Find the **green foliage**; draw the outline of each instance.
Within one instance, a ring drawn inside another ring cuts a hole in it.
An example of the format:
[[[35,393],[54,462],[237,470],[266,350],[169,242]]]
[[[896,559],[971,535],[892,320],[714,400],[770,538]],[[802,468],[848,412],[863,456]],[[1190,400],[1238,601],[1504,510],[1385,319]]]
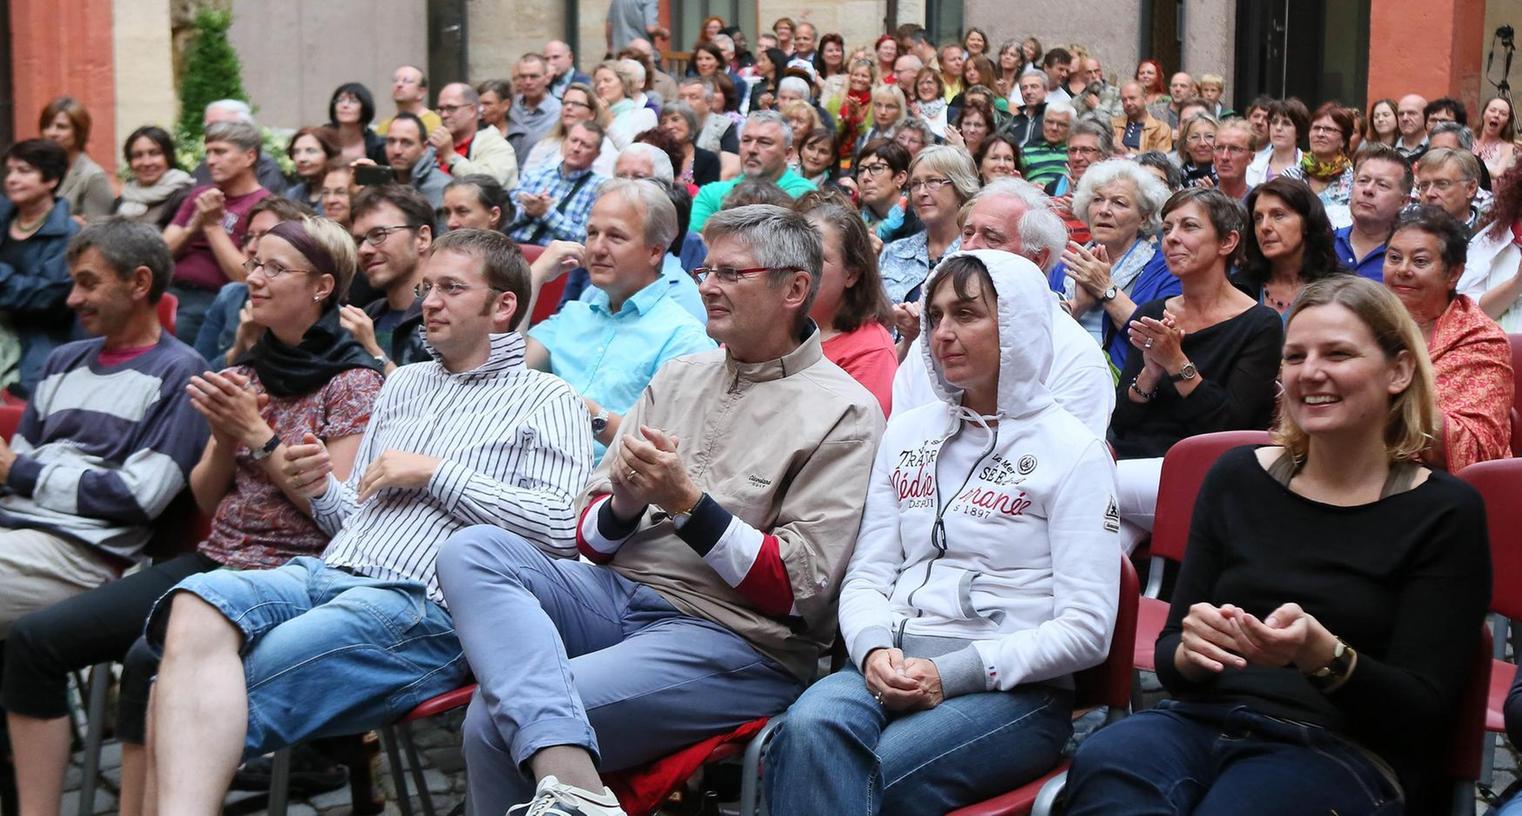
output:
[[[231,13],[206,7],[197,12],[193,22],[194,33],[186,52],[184,73],[180,88],[180,117],[177,134],[182,145],[192,143],[199,147],[203,128],[202,118],[206,104],[221,99],[237,99],[247,101],[248,97],[241,81],[241,62],[227,35],[231,22]]]

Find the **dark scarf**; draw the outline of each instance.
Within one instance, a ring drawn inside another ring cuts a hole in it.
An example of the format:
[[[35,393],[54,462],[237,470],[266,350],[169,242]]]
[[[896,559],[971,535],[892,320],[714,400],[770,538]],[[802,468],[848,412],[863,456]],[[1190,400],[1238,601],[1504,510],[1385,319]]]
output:
[[[336,375],[350,369],[365,368],[381,372],[381,364],[365,351],[340,324],[338,307],[335,302],[326,307],[316,323],[307,330],[298,345],[291,346],[278,339],[272,331],[266,331],[258,342],[235,363],[252,366],[269,395],[282,398],[306,395],[323,387]]]

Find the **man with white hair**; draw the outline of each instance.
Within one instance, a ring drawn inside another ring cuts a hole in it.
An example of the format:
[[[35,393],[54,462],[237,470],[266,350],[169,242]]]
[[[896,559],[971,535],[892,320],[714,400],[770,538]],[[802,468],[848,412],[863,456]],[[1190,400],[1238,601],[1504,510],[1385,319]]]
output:
[[[788,153],[792,146],[792,130],[786,120],[776,111],[761,111],[750,114],[741,133],[741,175],[704,185],[694,199],[691,217],[691,230],[701,232],[709,217],[720,210],[724,197],[738,184],[745,179],[760,179],[774,182],[794,199],[816,188],[813,184],[792,170],[787,163]]]
[[[526,364],[563,378],[586,399],[595,444],[594,457],[599,459],[619,430],[622,415],[631,408],[657,370],[669,359],[714,348],[702,324],[682,307],[673,296],[677,285],[662,274],[664,258],[678,231],[677,213],[664,191],[650,180],[618,178],[603,185],[589,216],[583,261],[594,289],[587,298],[567,302],[557,314],[529,329]],[[619,161],[640,155],[650,145],[636,144],[625,149]]]
[[[513,86],[516,94],[508,114],[509,124],[506,139],[514,151],[517,164],[522,165],[533,146],[549,132],[560,118],[561,104],[559,99],[549,93],[550,71],[549,63],[542,55],[530,53],[522,55],[513,70]]]
[[[982,188],[965,207],[961,249],[999,249],[1031,260],[1031,274],[1046,275],[1059,261],[1068,233],[1047,196],[1028,182],[1015,179],[999,179]],[[1050,370],[1041,377],[1057,402],[1097,434],[1106,433],[1115,398],[1114,382],[1105,355],[1086,330],[1069,315],[1054,295],[1052,301],[1053,356]],[[937,401],[916,337],[894,377],[893,402],[895,413]],[[917,316],[920,304],[906,304]]]
[[[566,89],[573,83],[579,82],[590,86],[592,81],[591,77],[578,69],[575,64],[574,52],[568,44],[560,40],[551,40],[545,44],[541,53],[547,62],[551,75],[547,92],[557,100],[562,98]]]
[[[615,165],[614,177],[622,179],[650,179],[669,185],[674,184],[674,171],[669,155],[662,150],[648,143],[636,142],[621,150]]]
[[[518,167],[514,150],[494,126],[477,129],[480,113],[480,98],[478,92],[467,83],[449,83],[440,92],[436,109],[445,123],[428,134],[428,142],[434,147],[440,168],[457,177],[473,174],[483,174],[492,177],[505,188],[511,188],[517,181]]]
[[[203,112],[203,129],[217,122],[241,122],[258,127],[248,103],[235,99],[221,99],[208,104]],[[276,159],[264,153],[260,148],[254,170],[258,183],[274,195],[282,195],[287,187],[287,183]],[[212,184],[212,178],[204,158],[192,172],[196,185]]]
[[[1022,148],[1020,158],[1023,178],[1035,185],[1043,187],[1047,184],[1062,177],[1067,165],[1068,157],[1067,142],[1076,113],[1072,104],[1064,100],[1047,101],[1042,117],[1041,139],[1038,143]]]
[[[896,83],[907,99],[915,99],[914,90],[915,81],[924,64],[915,54],[901,54],[894,63],[894,74]]]
[[[679,85],[678,93],[680,99],[692,108],[699,121],[699,126],[694,142],[697,147],[716,153],[727,153],[739,157],[739,128],[728,116],[712,113],[713,101],[717,92],[712,80],[695,76],[683,79]]]

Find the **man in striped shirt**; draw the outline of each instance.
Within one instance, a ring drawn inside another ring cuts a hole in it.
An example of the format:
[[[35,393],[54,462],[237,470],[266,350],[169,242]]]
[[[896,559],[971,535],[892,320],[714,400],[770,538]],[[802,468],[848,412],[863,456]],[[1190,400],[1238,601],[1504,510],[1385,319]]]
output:
[[[1040,142],[1022,148],[1020,158],[1023,179],[1041,188],[1061,177],[1066,169],[1068,160],[1067,143],[1075,111],[1071,104],[1065,101],[1047,102],[1042,119]]]
[[[211,813],[217,810],[239,759],[313,737],[371,729],[393,721],[424,700],[460,686],[469,674],[433,567],[436,550],[449,535],[472,525],[501,527],[555,559],[575,556],[574,500],[590,467],[590,424],[581,398],[557,377],[525,368],[523,337],[507,331],[527,293],[528,266],[513,244],[501,233],[461,229],[434,241],[421,281],[425,331],[433,361],[404,366],[390,376],[379,396],[346,484],[331,477],[326,452],[313,437],[286,453],[286,467],[311,500],[312,516],[335,537],[321,559],[301,557],[275,570],[206,573],[184,580],[160,601],[149,620],[149,642],[163,650],[151,717],[159,813]]]
[[[516,531],[479,527],[456,534],[440,553],[439,572],[481,691],[466,716],[464,739],[474,809],[494,815],[533,799],[529,812],[609,816],[623,813],[597,774],[634,767],[786,708],[816,671],[819,657],[835,637],[835,599],[857,529],[883,417],[876,399],[824,355],[808,308],[819,287],[822,250],[818,234],[803,216],[781,207],[757,204],[716,213],[704,229],[709,266],[699,270],[710,336],[725,348],[681,357],[664,365],[636,402],[583,495],[576,542],[588,563],[553,559]]]

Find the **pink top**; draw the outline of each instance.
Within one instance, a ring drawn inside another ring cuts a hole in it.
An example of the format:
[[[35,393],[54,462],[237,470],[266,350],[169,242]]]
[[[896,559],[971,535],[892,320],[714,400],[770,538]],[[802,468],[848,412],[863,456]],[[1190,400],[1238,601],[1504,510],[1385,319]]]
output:
[[[1436,385],[1438,406],[1444,418],[1443,432],[1448,471],[1455,473],[1474,462],[1505,458],[1510,455],[1510,411],[1514,393],[1510,351],[1506,333],[1467,296],[1457,295],[1436,322],[1428,349]]]
[[[822,342],[822,349],[825,357],[836,364],[871,392],[879,401],[886,417],[891,414],[892,386],[898,364],[898,360],[892,337],[883,325],[874,321],[868,321],[852,332],[837,334]]]

